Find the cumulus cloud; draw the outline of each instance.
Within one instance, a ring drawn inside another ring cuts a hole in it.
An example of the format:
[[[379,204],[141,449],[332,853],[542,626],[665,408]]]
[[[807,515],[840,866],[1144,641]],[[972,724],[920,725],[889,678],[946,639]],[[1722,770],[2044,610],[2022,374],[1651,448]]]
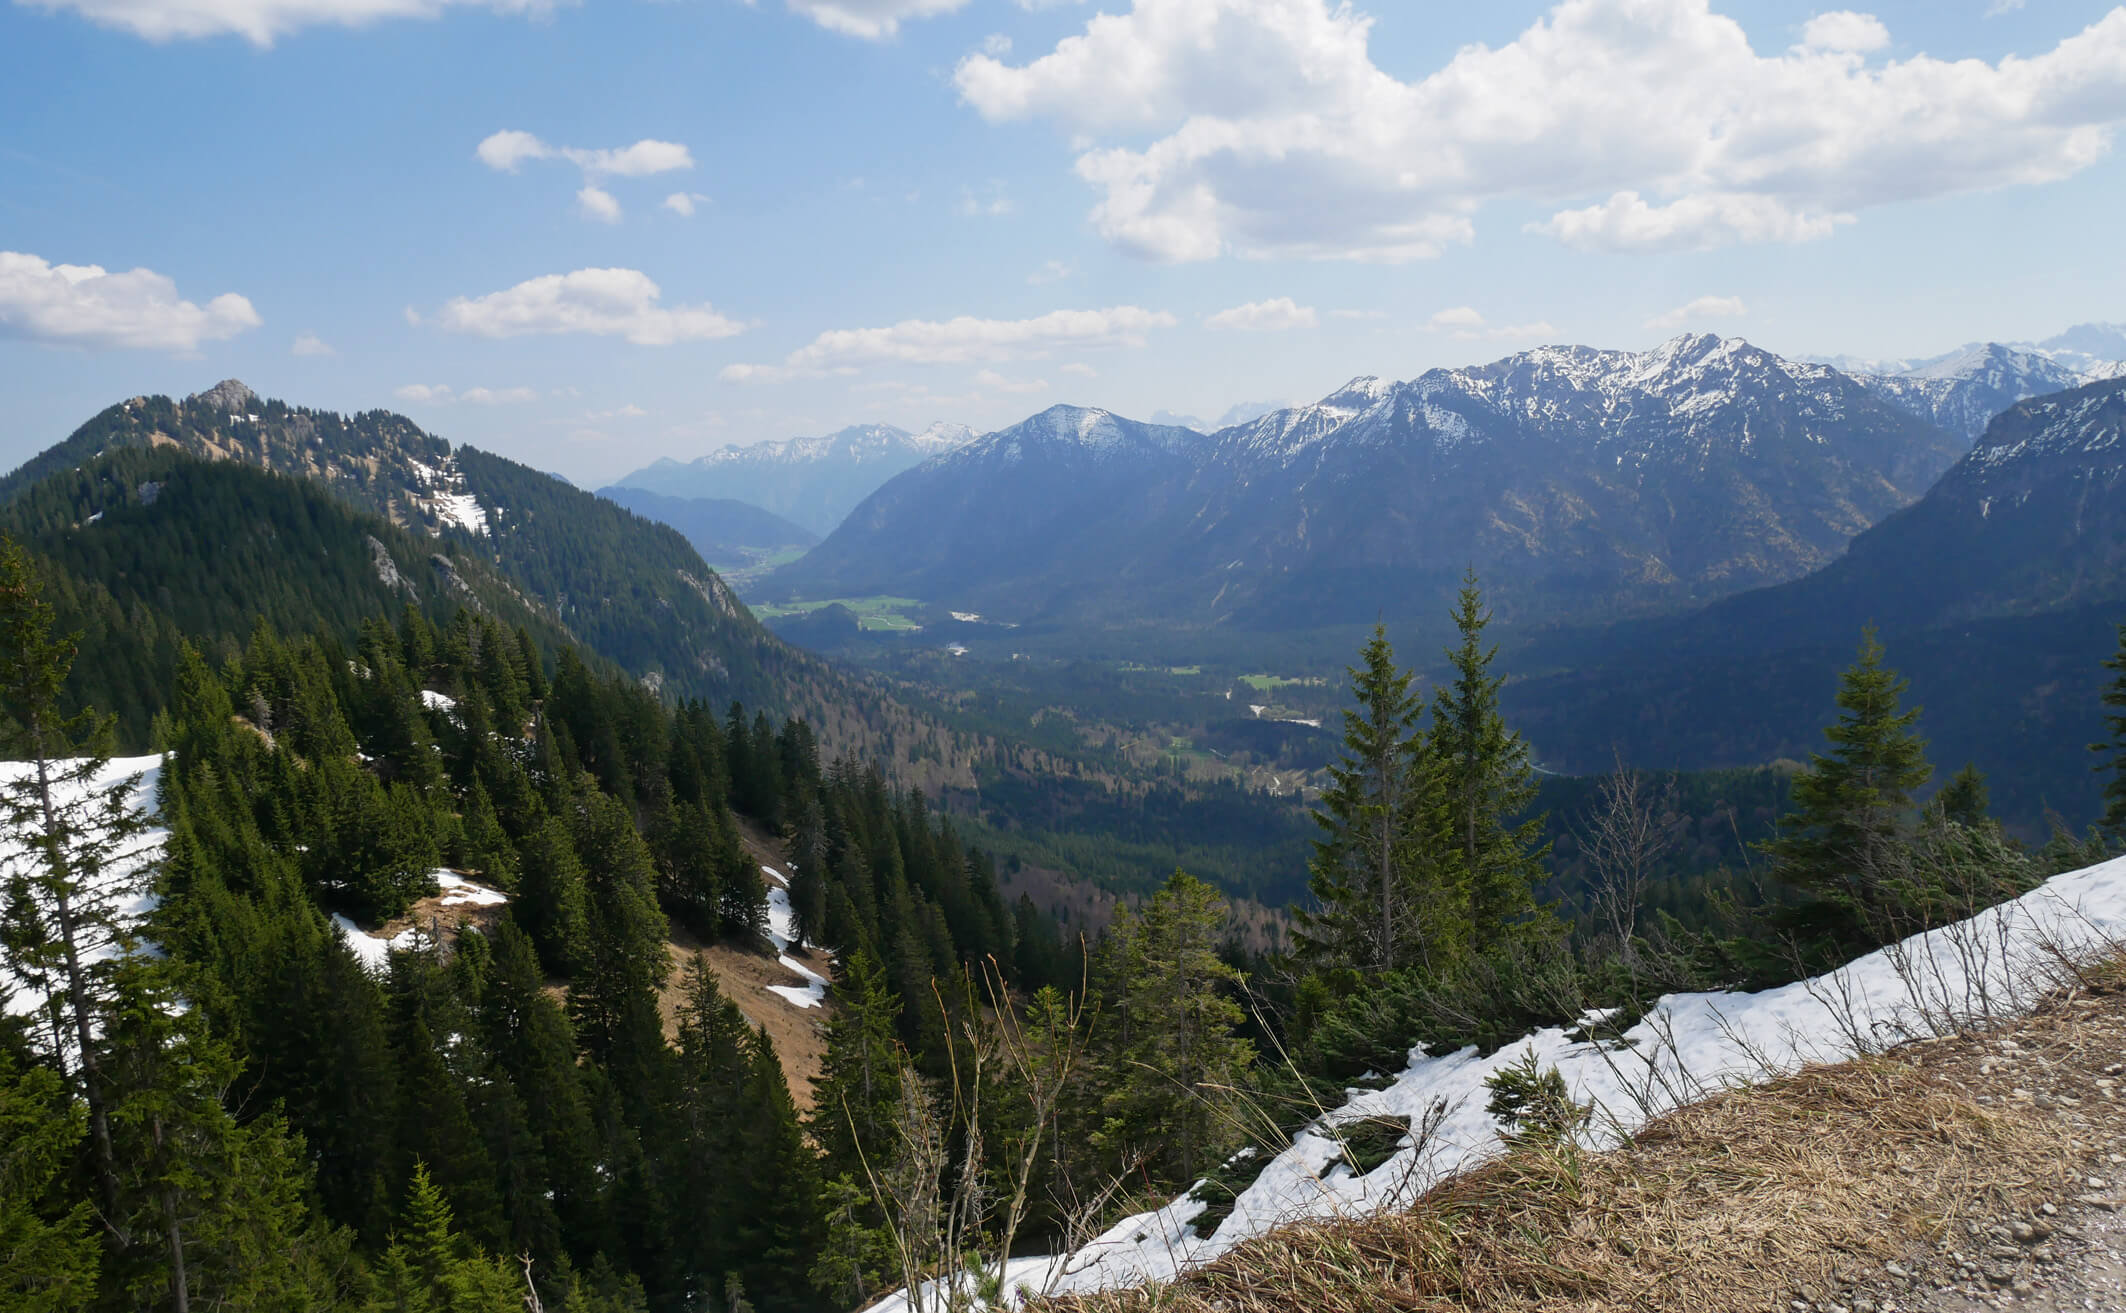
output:
[[[691,169],[695,166],[689,148],[680,143],[645,138],[622,148],[584,148],[552,145],[530,133],[515,129],[494,132],[477,144],[475,156],[493,170],[516,174],[527,161],[562,160],[579,168],[583,185],[576,194],[579,213],[589,219],[610,224],[619,222],[623,213],[621,204],[605,184],[613,178],[638,178]],[[691,193],[673,193],[664,200],[665,207],[690,216],[695,198]]]
[[[993,181],[979,190],[971,187],[962,187],[958,209],[960,215],[972,217],[996,217],[1011,214],[1016,207],[1001,182]]]
[[[1053,259],[1045,262],[1041,268],[1028,275],[1027,282],[1032,285],[1041,285],[1060,281],[1071,277],[1074,272],[1073,267],[1062,261]]]
[[[1174,326],[1173,315],[1128,305],[1095,310],[1061,310],[1017,321],[963,317],[945,321],[905,320],[890,327],[827,331],[777,365],[737,364],[725,367],[721,376],[730,381],[770,381],[851,372],[874,365],[994,363],[1044,357],[1061,348],[1142,347],[1152,329]]]
[[[538,399],[537,390],[528,387],[494,388],[478,386],[459,391],[442,384],[407,384],[394,389],[394,396],[401,401],[415,404],[438,405],[467,404],[487,406],[530,403]]]
[[[291,354],[300,357],[329,357],[337,354],[336,350],[314,333],[307,332],[296,336],[291,347]]]
[[[787,0],[790,9],[833,31],[870,40],[881,40],[896,36],[900,22],[954,12],[964,6],[969,0]]]
[[[1426,330],[1447,333],[1458,340],[1490,340],[1535,338],[1554,334],[1556,330],[1548,321],[1535,321],[1521,324],[1491,325],[1482,313],[1470,306],[1459,306],[1437,311],[1425,323]]]
[[[666,209],[683,217],[693,217],[699,204],[707,202],[710,198],[705,194],[688,192],[676,192],[666,196],[661,205]]]
[[[1709,319],[1743,317],[1747,312],[1744,301],[1739,297],[1703,296],[1649,319],[1645,327],[1658,330],[1672,330],[1693,322],[1702,322]]]
[[[493,338],[554,334],[581,334],[619,337],[638,345],[659,345],[731,337],[745,330],[743,325],[724,316],[707,303],[664,307],[659,286],[641,271],[621,268],[592,268],[534,278],[485,296],[452,298],[435,316],[435,322],[449,331]]]
[[[1801,47],[1805,49],[1862,54],[1882,49],[1890,45],[1890,35],[1885,24],[1873,15],[1849,11],[1834,11],[1813,16],[1803,27]]]
[[[1060,368],[1061,372],[1090,379],[1098,377],[1098,371],[1092,366],[1083,362],[1074,361],[1063,364]]]
[[[578,209],[585,217],[609,224],[619,222],[622,216],[622,210],[618,201],[612,194],[597,186],[587,184],[577,192]]]
[[[222,340],[259,325],[260,318],[247,298],[233,293],[219,294],[202,306],[181,298],[172,278],[144,268],[115,273],[96,265],[52,264],[33,254],[0,250],[0,337],[92,348],[131,348],[188,352],[209,341]]]
[[[1536,230],[1583,248],[1640,250],[1821,239],[1872,206],[2066,178],[2105,156],[2126,111],[2126,6],[2034,57],[1881,59],[1891,34],[1874,16],[1846,11],[1817,15],[1790,50],[1759,55],[1741,25],[1701,0],[1564,0],[1503,46],[1468,45],[1426,76],[1406,81],[1378,68],[1368,50],[1373,19],[1331,0],[1135,0],[1128,13],[1100,13],[1048,52],[1019,65],[979,52],[963,58],[954,75],[962,100],[989,120],[1046,119],[1078,139],[1076,171],[1097,195],[1091,221],[1111,243],[1153,259],[1192,261],[1232,255],[1399,261],[1427,257],[1471,238],[1486,203],[1515,202],[1554,210]]]
[[[542,15],[552,12],[555,0],[19,0],[45,10],[71,10],[100,25],[129,32],[156,42],[234,34],[262,47],[303,28],[322,25],[358,27],[386,19],[435,18],[451,7],[475,7],[506,15]]]
[[[1205,322],[1212,329],[1248,331],[1281,331],[1315,327],[1318,322],[1317,312],[1311,307],[1297,305],[1291,297],[1281,297],[1231,307],[1207,316]]]

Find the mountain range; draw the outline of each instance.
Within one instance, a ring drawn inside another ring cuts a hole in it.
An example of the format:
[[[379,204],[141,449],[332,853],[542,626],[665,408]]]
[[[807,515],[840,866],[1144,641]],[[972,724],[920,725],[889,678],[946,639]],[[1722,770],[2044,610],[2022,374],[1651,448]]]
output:
[[[1826,366],[1783,359],[1741,340],[1695,334],[1640,353],[1553,346],[1470,368],[1433,370],[1403,383],[1361,377],[1312,405],[1282,409],[1209,435],[1136,423],[1101,411],[1059,406],[891,479],[806,557],[769,577],[764,596],[910,595],[1027,623],[1130,622],[1293,630],[1437,610],[1469,566],[1484,576],[1502,613],[1555,620],[1673,609],[1800,575],[1832,560],[1855,534],[1918,497],[1969,445],[1915,411],[1955,404],[1944,396],[1912,401]]]
[[[721,449],[686,463],[666,458],[615,480],[615,487],[642,489],[670,497],[727,499],[747,503],[786,518],[819,536],[831,532],[852,508],[891,477],[971,440],[974,432],[965,426],[939,422],[915,434],[891,425],[856,425],[823,436],[795,438]]]
[[[2059,744],[2083,742],[2100,722],[2101,663],[2114,649],[2126,606],[2126,376],[2024,401],[1994,419],[1976,445],[1919,500],[1858,536],[1839,560],[1800,579],[1731,597],[1686,615],[1532,635],[1511,658],[1529,676],[1507,686],[1505,700],[1552,770],[1597,771],[1621,744],[1632,759],[1697,768],[1803,757],[1820,749],[1838,678],[1865,626],[1877,626],[1893,665],[1909,676],[1938,764],[1976,760],[1991,772],[1997,807],[2031,825],[2051,809],[2072,817],[2093,815],[2098,781],[2078,754],[2061,754]]]

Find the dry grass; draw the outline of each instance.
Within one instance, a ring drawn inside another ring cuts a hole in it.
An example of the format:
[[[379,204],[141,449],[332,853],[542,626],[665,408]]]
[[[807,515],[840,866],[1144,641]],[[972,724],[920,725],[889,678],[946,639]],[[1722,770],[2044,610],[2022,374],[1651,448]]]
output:
[[[1526,1149],[1441,1185],[1404,1213],[1294,1225],[1248,1243],[1170,1285],[1033,1302],[1038,1313],[1356,1313],[1360,1310],[1662,1310],[1666,1313],[1786,1308],[1935,1242],[1953,1225],[2025,1211],[2059,1194],[2097,1127],[2118,1114],[2117,1106],[2034,1094],[2029,1085],[2086,1092],[2105,1064],[2117,1062],[2126,1028],[2126,959],[2091,975],[2030,1017],[1991,1035],[1914,1045],[1884,1057],[1813,1069],[1761,1087],[1726,1093],[1661,1118],[1619,1150]],[[2000,1063],[2004,1047],[2019,1055],[2013,1066]]]

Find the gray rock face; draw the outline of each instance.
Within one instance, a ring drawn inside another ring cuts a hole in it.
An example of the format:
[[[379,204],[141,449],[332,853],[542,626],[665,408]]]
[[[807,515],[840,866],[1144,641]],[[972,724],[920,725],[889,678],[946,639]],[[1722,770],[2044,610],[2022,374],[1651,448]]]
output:
[[[250,412],[257,407],[259,400],[257,394],[239,380],[227,378],[208,390],[189,396],[186,404],[203,406],[222,413],[241,414]]]

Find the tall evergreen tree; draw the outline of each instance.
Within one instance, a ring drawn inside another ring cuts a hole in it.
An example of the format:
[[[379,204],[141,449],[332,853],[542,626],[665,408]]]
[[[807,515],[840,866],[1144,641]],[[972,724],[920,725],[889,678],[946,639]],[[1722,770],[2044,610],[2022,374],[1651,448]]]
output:
[[[1469,572],[1460,589],[1453,617],[1461,641],[1447,651],[1454,678],[1436,691],[1427,743],[1439,769],[1448,815],[1456,883],[1466,900],[1477,949],[1529,918],[1536,909],[1532,890],[1544,879],[1543,817],[1526,815],[1536,796],[1535,776],[1524,739],[1503,720],[1498,695],[1505,677],[1491,673],[1498,647],[1484,643],[1483,632],[1490,620],[1475,573]]]
[[[0,784],[0,820],[25,840],[26,855],[9,868],[0,913],[0,951],[15,975],[45,994],[46,1060],[70,1073],[88,1109],[90,1162],[108,1219],[119,1212],[119,1173],[97,1033],[112,1004],[99,959],[132,951],[132,916],[146,891],[150,871],[134,851],[146,826],[126,784],[106,779],[108,724],[89,710],[64,715],[60,698],[77,650],[73,638],[56,633],[53,608],[42,598],[42,582],[20,545],[0,535],[0,710],[5,710],[5,747],[30,768]]]
[[[2102,694],[2102,704],[2107,710],[2103,718],[2107,738],[2090,746],[2090,751],[2107,756],[2094,770],[2106,776],[2102,793],[2104,810],[2100,824],[2115,837],[2126,836],[2126,623],[2117,626],[2119,648],[2102,665],[2114,675]]]
[[[1314,844],[1309,886],[1316,906],[1301,909],[1295,939],[1304,957],[1320,964],[1393,970],[1411,957],[1429,963],[1435,946],[1419,928],[1428,914],[1436,918],[1442,901],[1426,877],[1438,864],[1427,843],[1436,839],[1436,774],[1415,729],[1421,703],[1411,691],[1412,674],[1397,667],[1383,626],[1377,626],[1350,675],[1357,708],[1346,710],[1343,760],[1329,767],[1331,781],[1313,815],[1326,834]]]
[[[1764,845],[1780,879],[1816,897],[1815,927],[1852,941],[1889,934],[1901,908],[1889,876],[1896,852],[1906,843],[1914,808],[1913,795],[1931,776],[1923,739],[1914,731],[1920,709],[1899,710],[1909,682],[1883,664],[1885,650],[1871,627],[1864,631],[1855,663],[1842,673],[1836,700],[1840,719],[1824,731],[1831,751],[1812,755],[1809,765],[1794,777],[1791,794],[1794,809],[1780,820],[1780,836]]]

